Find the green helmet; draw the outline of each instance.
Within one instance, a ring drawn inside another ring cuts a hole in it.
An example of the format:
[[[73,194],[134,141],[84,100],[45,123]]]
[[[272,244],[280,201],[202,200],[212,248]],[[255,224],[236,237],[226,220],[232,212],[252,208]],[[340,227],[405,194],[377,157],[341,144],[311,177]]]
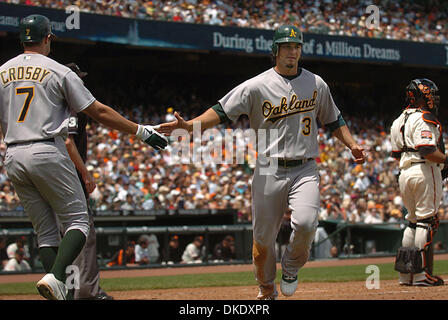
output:
[[[26,17],[21,20],[19,25],[20,35],[20,40],[25,43],[34,42],[39,42],[43,40],[46,36],[50,34],[50,35],[54,36],[51,30],[51,25],[50,21],[47,17],[40,15],[30,15]]]
[[[272,51],[274,55],[277,55],[278,51],[278,44],[282,43],[291,42],[302,44],[303,44],[303,35],[301,31],[296,26],[292,25],[285,25],[281,26],[275,31],[273,41],[272,47]]]

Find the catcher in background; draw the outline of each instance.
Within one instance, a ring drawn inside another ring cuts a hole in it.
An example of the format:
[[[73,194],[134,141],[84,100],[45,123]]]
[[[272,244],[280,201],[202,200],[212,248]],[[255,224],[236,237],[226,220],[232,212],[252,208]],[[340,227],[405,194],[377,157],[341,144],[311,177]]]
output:
[[[429,286],[436,286],[443,285],[444,281],[439,277],[433,275],[433,240],[439,224],[438,211],[442,197],[442,172],[443,166],[447,167],[448,162],[442,137],[442,127],[437,118],[439,103],[438,89],[435,83],[428,79],[414,79],[406,88],[406,101],[408,105],[402,113],[392,124],[391,131],[392,154],[399,162],[400,173],[399,178],[399,185],[404,204],[408,212],[406,219],[410,222],[403,233],[402,246],[398,251],[395,264],[395,270],[400,272],[399,281],[400,285]]]
[[[90,227],[86,242],[78,257],[74,260],[74,265],[78,266],[80,273],[80,288],[74,292],[74,299],[79,300],[111,300],[114,299],[99,287],[99,269],[97,261],[96,240],[96,234],[93,219],[93,214],[88,203],[89,195],[96,188],[96,184],[85,166],[85,162],[87,159],[87,134],[86,130],[87,120],[87,116],[82,113],[72,115],[69,119],[69,136],[66,140],[66,144],[67,150],[74,164],[84,192],[87,201]],[[66,65],[82,79],[87,76],[87,72],[82,72],[75,63],[70,63]]]

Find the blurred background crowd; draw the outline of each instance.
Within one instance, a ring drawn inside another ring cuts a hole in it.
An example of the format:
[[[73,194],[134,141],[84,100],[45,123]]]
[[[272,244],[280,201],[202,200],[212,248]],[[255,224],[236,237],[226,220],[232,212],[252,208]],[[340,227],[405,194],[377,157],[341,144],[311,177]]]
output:
[[[157,151],[144,145],[131,136],[123,135],[92,122],[88,126],[88,156],[87,167],[98,185],[90,199],[93,210],[118,210],[187,209],[223,209],[232,208],[237,211],[239,222],[251,222],[251,180],[253,169],[251,146],[245,139],[236,139],[232,145],[224,145],[218,137],[224,137],[227,129],[249,129],[248,118],[242,117],[237,123],[218,126],[214,136],[203,141],[191,139],[187,145],[191,153],[182,162],[177,155],[182,145],[175,138],[164,151]],[[344,92],[336,88],[332,92],[356,141],[364,147],[368,155],[365,165],[356,165],[349,150],[338,141],[330,136],[328,131],[323,128],[319,129],[319,157],[315,159],[319,164],[321,183],[321,204],[320,220],[330,219],[369,223],[393,222],[402,220],[405,213],[396,178],[398,171],[397,162],[391,158],[391,147],[389,134],[391,119],[397,115],[390,113],[381,117],[368,113],[368,107],[363,107],[364,116],[354,115],[344,111],[349,105],[362,106],[366,97],[357,97],[351,91],[349,104]],[[201,112],[207,105],[193,94],[185,95],[183,99],[161,80],[160,87],[153,85],[152,89],[164,97],[171,89],[172,99],[177,102],[179,107],[157,107],[138,103],[139,87],[130,85],[121,89],[128,92],[126,104],[122,100],[118,89],[114,98],[107,94],[111,106],[125,104],[129,108],[117,108],[124,116],[142,123],[155,124],[172,120],[174,110],[179,110],[187,120]],[[4,168],[0,165],[0,210],[23,210],[13,187],[6,176]],[[196,161],[192,158],[194,152],[211,155],[213,159],[224,160],[226,153],[232,152],[235,156],[242,145],[244,149],[244,161],[227,163]],[[443,202],[440,212],[440,219],[448,219],[445,213],[448,203],[448,189],[445,184]],[[0,143],[0,159],[4,156],[6,145]],[[93,90],[98,92],[97,98],[103,102],[101,90]],[[211,152],[222,149],[221,155]],[[99,84],[91,87],[101,88]],[[152,101],[158,101],[154,95]],[[135,97],[136,102],[128,98]]]
[[[110,15],[132,18],[217,25],[267,29],[274,29],[283,24],[297,24],[303,32],[388,39],[448,43],[448,2],[441,0],[346,0],[341,1],[325,0],[270,0],[266,1],[256,0],[243,1],[223,0],[180,0],[176,1],[150,0],[90,0],[86,1],[52,0],[0,0],[10,3],[64,9],[70,5],[77,5],[82,12]],[[380,19],[378,27],[370,29],[366,27],[366,22],[372,13],[365,10],[370,5],[376,5],[379,9],[379,15]]]

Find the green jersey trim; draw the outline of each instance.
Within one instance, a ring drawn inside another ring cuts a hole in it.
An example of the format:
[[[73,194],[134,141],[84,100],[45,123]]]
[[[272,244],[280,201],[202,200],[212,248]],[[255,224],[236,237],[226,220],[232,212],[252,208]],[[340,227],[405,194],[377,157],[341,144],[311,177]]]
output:
[[[231,122],[231,121],[226,114],[222,107],[218,102],[217,104],[211,107],[218,115],[220,119],[220,123],[222,123]]]
[[[326,127],[332,132],[341,127],[345,125],[346,125],[346,123],[341,114],[339,114],[337,120],[328,124],[326,124]]]

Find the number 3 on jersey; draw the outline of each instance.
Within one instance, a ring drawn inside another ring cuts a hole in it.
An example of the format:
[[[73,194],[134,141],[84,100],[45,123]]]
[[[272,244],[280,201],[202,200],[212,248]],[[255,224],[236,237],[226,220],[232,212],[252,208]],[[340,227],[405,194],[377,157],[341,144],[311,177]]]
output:
[[[311,130],[311,119],[310,117],[306,117],[301,120],[302,124],[304,124],[302,131],[302,134],[306,136],[308,136],[310,134]]]
[[[16,88],[16,95],[26,94],[27,95],[24,103],[19,117],[17,121],[18,122],[22,122],[25,120],[30,104],[34,97],[34,87],[19,87],[21,88]]]

